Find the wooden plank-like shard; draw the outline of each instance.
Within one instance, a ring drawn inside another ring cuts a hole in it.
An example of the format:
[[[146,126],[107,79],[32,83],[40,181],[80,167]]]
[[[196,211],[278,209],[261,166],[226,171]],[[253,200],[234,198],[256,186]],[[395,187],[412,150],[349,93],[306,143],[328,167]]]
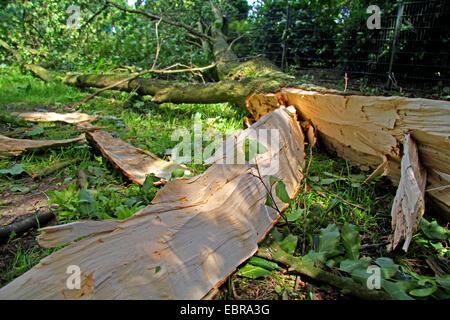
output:
[[[7,137],[0,135],[0,157],[8,157],[17,156],[26,151],[33,151],[46,148],[62,146],[78,142],[85,141],[85,136],[83,134],[76,138],[61,140],[42,140],[20,139],[16,139]]]
[[[391,246],[394,250],[403,238],[404,240],[403,250],[407,251],[413,235],[417,230],[421,219],[425,211],[425,189],[427,178],[427,173],[420,163],[417,146],[409,134],[405,137],[404,150],[404,154],[401,163],[401,177],[392,209],[392,226],[394,233]]]
[[[77,112],[67,113],[45,112],[41,112],[34,111],[30,112],[14,112],[13,115],[23,118],[24,120],[36,122],[63,122],[71,124],[74,124],[88,121],[92,121],[96,120],[96,118],[87,114]]]
[[[82,235],[87,237],[50,255],[26,273],[0,289],[0,299],[201,299],[212,289],[217,287],[241,264],[257,251],[258,245],[280,217],[275,210],[265,205],[266,191],[261,182],[249,172],[256,173],[254,166],[248,163],[229,164],[227,160],[231,155],[226,154],[222,157],[215,156],[216,162],[201,175],[190,178],[181,178],[170,181],[159,191],[150,205],[126,220],[120,221],[102,221],[82,225],[72,234],[69,229],[76,227],[76,223],[69,226],[51,227],[49,234],[45,233],[39,238],[42,244],[60,244],[59,238],[69,242]],[[225,145],[230,145],[232,141],[245,141],[246,137],[251,137],[251,130],[277,129],[279,133],[279,141],[270,139],[265,143],[257,136],[258,142],[263,143],[268,151],[257,156],[263,179],[268,185],[270,175],[274,175],[283,180],[290,198],[295,196],[301,183],[304,164],[304,138],[298,122],[284,109],[279,109],[264,117],[250,128],[227,140]],[[70,274],[66,273],[69,266],[79,267],[81,284],[80,289],[68,289],[66,282]],[[274,171],[271,166],[275,162],[279,165]],[[279,206],[284,207],[280,200],[276,199]],[[242,149],[242,144],[237,144],[236,149]]]
[[[169,180],[173,171],[177,169],[181,169],[185,170],[185,174],[190,174],[186,167],[172,162],[162,160],[151,152],[137,148],[119,139],[115,138],[107,132],[102,130],[97,130],[87,133],[88,139],[98,146],[104,156],[108,158],[112,163],[128,177],[137,184],[142,185],[144,183],[146,176],[153,173],[156,176],[165,180]]]

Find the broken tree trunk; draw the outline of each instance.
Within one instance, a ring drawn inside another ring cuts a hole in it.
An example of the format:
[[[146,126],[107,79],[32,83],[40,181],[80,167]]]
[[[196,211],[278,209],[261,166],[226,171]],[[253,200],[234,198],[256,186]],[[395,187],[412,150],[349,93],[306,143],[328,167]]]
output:
[[[410,133],[417,145],[421,162],[429,173],[428,184],[428,195],[446,216],[450,222],[450,187],[450,105],[448,101],[414,98],[371,96],[327,94],[295,88],[288,87],[274,93],[254,94],[247,98],[247,107],[251,114],[257,119],[282,105],[295,107],[301,119],[310,121],[318,132],[321,141],[330,149],[336,151],[339,156],[347,159],[350,163],[360,166],[363,170],[376,169],[388,158],[388,175],[394,184],[398,184],[401,176],[400,162],[404,153],[401,147],[405,140],[405,135]]]
[[[41,245],[47,247],[58,246],[84,236],[88,236],[52,254],[26,273],[0,289],[0,299],[199,299],[205,296],[212,288],[216,288],[243,262],[252,256],[258,249],[258,245],[280,217],[277,211],[265,205],[266,189],[252,173],[257,174],[253,164],[232,164],[236,153],[226,154],[219,152],[212,158],[218,160],[201,175],[191,178],[181,178],[170,181],[157,194],[151,205],[124,221],[89,221],[44,228],[44,234],[38,238]],[[287,191],[291,198],[295,196],[301,183],[304,164],[304,137],[296,118],[285,109],[280,109],[265,116],[251,127],[228,139],[225,144],[227,150],[242,150],[246,138],[254,139],[267,147],[267,152],[256,156],[265,183],[269,185],[269,176],[273,174],[284,181]],[[66,273],[69,266],[79,266],[81,274],[81,287],[71,290],[65,284],[70,275]],[[278,129],[279,140],[264,141],[262,130]],[[267,170],[275,160],[279,170]],[[276,199],[278,206],[283,209],[282,200]]]

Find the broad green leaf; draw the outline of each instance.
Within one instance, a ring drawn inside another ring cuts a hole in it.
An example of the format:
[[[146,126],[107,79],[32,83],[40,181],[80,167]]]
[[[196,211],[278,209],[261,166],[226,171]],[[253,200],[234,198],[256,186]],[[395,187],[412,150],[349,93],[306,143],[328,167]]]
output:
[[[313,266],[316,265],[317,261],[320,261],[325,262],[326,260],[325,253],[323,252],[315,252],[314,250],[310,250],[307,254],[302,257],[302,261]]]
[[[273,186],[276,182],[280,181],[280,179],[274,176],[270,176],[269,179],[270,186]]]
[[[359,251],[361,243],[361,239],[359,233],[357,229],[354,225],[346,223],[345,223],[341,230],[342,243],[346,251],[346,255],[349,259],[353,260],[357,260],[359,257]]]
[[[276,185],[275,189],[277,197],[282,201],[285,203],[289,204],[291,199],[290,198],[286,190],[286,187],[283,181],[279,181]]]
[[[14,192],[19,192],[26,193],[30,191],[31,189],[30,187],[26,186],[13,186],[9,189]]]
[[[296,248],[298,240],[297,236],[295,236],[291,234],[288,235],[288,236],[281,241],[279,243],[280,247],[286,252],[290,254],[293,254]]]
[[[397,283],[386,280],[383,279],[381,285],[381,286],[385,291],[391,295],[391,297],[397,300],[415,300],[405,292],[402,287],[397,284]]]
[[[366,269],[370,266],[371,262],[371,258],[362,258],[364,259],[356,260],[352,260],[348,259],[341,262],[340,265],[339,269],[346,272],[350,273],[356,269]]]
[[[419,279],[418,284],[424,287],[415,289],[409,291],[409,294],[413,296],[420,297],[426,297],[434,293],[437,289],[436,282],[432,280],[425,279],[421,280],[420,281]]]
[[[287,220],[288,222],[292,222],[298,220],[302,215],[305,210],[306,209],[300,208],[302,209],[295,209],[290,212],[291,213],[286,214]]]
[[[381,270],[383,274],[386,279],[392,278],[398,271],[399,273],[399,265],[395,264],[393,260],[390,258],[386,257],[382,257],[377,259],[376,258],[375,263],[382,268],[381,269]]]
[[[258,266],[268,270],[271,271],[277,268],[278,268],[278,264],[274,262],[258,257],[252,257],[249,261],[249,263],[255,266]]]
[[[446,275],[445,277],[436,277],[436,280],[439,285],[443,288],[450,292],[450,275]]]
[[[147,175],[144,182],[142,187],[142,191],[145,193],[149,192],[152,188],[153,187],[153,183],[159,180],[154,174],[149,174],[151,175]]]
[[[253,279],[264,278],[271,275],[271,271],[269,271],[261,267],[250,264],[247,264],[236,273],[237,275]]]
[[[276,242],[280,242],[283,238],[282,232],[281,234],[275,226],[271,232],[271,234],[273,238]]]
[[[265,205],[269,206],[270,207],[274,206],[272,205],[274,204],[272,199],[270,195],[269,194],[268,192],[266,195],[266,200]]]
[[[19,175],[26,171],[23,169],[23,164],[17,164],[7,169],[2,169],[0,170],[0,174]]]
[[[422,218],[420,222],[420,227],[423,232],[428,239],[440,240],[444,240],[448,238],[449,237],[449,233],[446,229],[441,226],[438,225],[436,221],[428,222],[426,219]]]
[[[37,126],[36,125],[33,129],[26,132],[21,135],[22,138],[27,137],[29,137],[39,135],[43,133],[44,131],[45,130],[41,127]]]
[[[85,215],[90,215],[95,212],[95,207],[93,203],[95,202],[95,201],[84,188],[80,190],[79,197],[79,202],[80,212]]]
[[[339,230],[335,224],[330,224],[325,228],[321,229],[319,240],[319,245],[318,252],[325,253],[325,257],[328,259],[340,253],[340,252],[337,248],[339,243],[340,237]]]
[[[182,169],[176,169],[171,172],[171,176],[172,178],[176,178],[183,177],[185,173],[186,172]]]

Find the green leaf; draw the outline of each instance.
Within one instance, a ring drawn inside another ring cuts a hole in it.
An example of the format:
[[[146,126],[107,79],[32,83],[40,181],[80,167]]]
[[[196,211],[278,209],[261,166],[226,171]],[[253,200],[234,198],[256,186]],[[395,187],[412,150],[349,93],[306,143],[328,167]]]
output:
[[[252,257],[249,261],[250,264],[261,267],[270,271],[272,271],[277,268],[278,268],[278,264],[274,262],[258,257]]]
[[[280,242],[283,238],[282,232],[281,234],[277,229],[278,228],[273,228],[272,232],[271,233],[271,234],[273,238],[276,242]]]
[[[299,209],[295,209],[290,212],[291,213],[286,214],[287,220],[288,222],[292,222],[298,220],[302,215],[305,210],[306,209],[303,208]]]
[[[44,130],[42,127],[36,126],[33,129],[26,132],[21,135],[22,138],[27,137],[36,136],[41,134],[45,131]]]
[[[321,232],[319,238],[319,245],[318,252],[325,253],[325,257],[328,259],[340,253],[337,249],[339,243],[340,237],[339,230],[335,224],[330,224],[325,228],[321,229]]]
[[[450,275],[446,275],[445,277],[436,277],[436,280],[439,285],[446,290],[450,292]]]
[[[397,284],[397,283],[386,280],[383,279],[381,285],[381,286],[385,291],[391,295],[391,297],[397,300],[414,300],[414,298],[410,297],[403,289],[402,287]]]
[[[186,172],[182,169],[176,169],[172,171],[171,176],[172,178],[176,178],[183,177],[185,173]]]
[[[346,251],[346,255],[349,259],[353,260],[357,260],[359,257],[359,251],[361,243],[361,239],[359,233],[357,229],[354,225],[346,223],[345,223],[341,230],[342,243]]]
[[[16,192],[26,193],[30,191],[31,189],[30,187],[26,186],[12,186],[10,189],[11,191]]]
[[[276,194],[279,199],[283,202],[287,204],[289,204],[291,199],[290,198],[286,190],[286,187],[283,181],[279,181],[276,185],[275,188]]]
[[[149,174],[151,175],[147,175],[144,182],[142,187],[142,191],[145,193],[148,193],[153,187],[153,183],[159,180],[154,174]]]
[[[335,179],[325,178],[324,179],[320,179],[319,184],[322,185],[327,185],[331,184],[335,182]]]
[[[293,254],[296,248],[298,240],[297,236],[295,236],[291,234],[288,235],[288,236],[281,241],[279,243],[280,247],[286,252],[290,254]]]
[[[339,269],[346,272],[350,273],[355,270],[358,269],[366,269],[370,266],[371,262],[371,258],[362,258],[364,259],[356,260],[349,260],[351,259],[343,260],[340,264],[340,265]]]
[[[398,271],[399,273],[399,265],[395,264],[393,260],[390,258],[386,257],[383,257],[376,259],[375,262],[377,265],[381,267],[382,274],[383,274],[386,279],[392,278]]]
[[[269,178],[270,186],[273,186],[276,182],[280,181],[280,179],[274,176],[270,176]]]
[[[327,261],[326,260],[325,253],[323,252],[315,252],[314,250],[310,250],[307,254],[302,257],[302,261],[306,263],[314,266],[317,262],[319,260],[323,262]]]
[[[247,264],[236,273],[236,275],[237,275],[253,279],[264,278],[273,274],[269,271],[261,267],[252,265],[253,264]]]
[[[449,233],[446,229],[441,226],[438,225],[436,221],[428,222],[426,219],[422,218],[420,222],[420,227],[423,232],[428,239],[440,240],[444,240],[448,238],[449,237]]]
[[[266,200],[265,205],[272,207],[273,205],[274,204],[272,199],[269,193],[267,193],[266,196]]]
[[[425,287],[423,288],[419,288],[409,291],[409,294],[418,297],[426,297],[434,293],[437,289],[436,282],[432,280],[424,279],[422,281],[418,281],[419,286],[420,285]]]
[[[159,272],[161,269],[160,265],[159,267],[158,265],[155,269],[155,274]]]
[[[95,212],[95,208],[94,203],[95,201],[84,188],[80,190],[79,197],[79,202],[80,212],[85,215],[89,216],[93,213]]]
[[[0,170],[0,174],[19,175],[26,171],[23,169],[23,164],[17,164],[7,169],[2,169]]]

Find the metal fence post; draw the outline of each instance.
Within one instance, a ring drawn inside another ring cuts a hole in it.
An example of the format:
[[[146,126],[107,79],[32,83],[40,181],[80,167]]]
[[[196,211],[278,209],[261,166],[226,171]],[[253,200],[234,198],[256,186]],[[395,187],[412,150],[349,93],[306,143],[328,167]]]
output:
[[[395,56],[396,46],[398,40],[399,32],[402,23],[402,19],[404,8],[404,3],[402,2],[403,3],[399,3],[395,28],[393,41],[392,42],[391,54],[390,59],[388,73],[388,77],[387,82],[385,88],[386,90],[390,90],[392,87],[392,69]]]
[[[287,9],[287,15],[285,27],[285,35],[283,44],[283,48],[281,66],[281,68],[284,72],[287,65],[287,40],[290,23],[291,16],[291,12],[292,8],[290,3],[289,2]]]

